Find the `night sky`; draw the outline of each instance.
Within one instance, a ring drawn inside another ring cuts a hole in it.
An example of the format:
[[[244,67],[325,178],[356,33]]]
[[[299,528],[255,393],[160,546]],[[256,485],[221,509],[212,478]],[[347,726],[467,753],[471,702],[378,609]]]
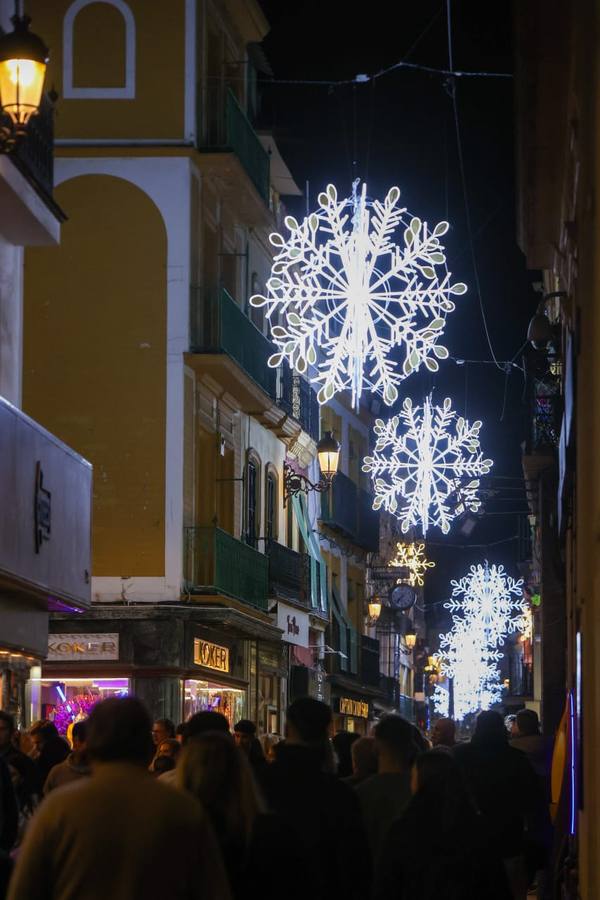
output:
[[[398,70],[369,83],[331,87],[263,83],[261,125],[272,127],[280,149],[301,190],[309,181],[311,205],[328,182],[336,183],[339,195],[350,194],[353,175],[367,181],[369,195],[382,197],[396,183],[410,212],[432,223],[448,217],[452,227],[445,239],[449,267],[456,279],[468,283],[470,292],[457,300],[457,310],[448,317],[444,343],[457,359],[491,360],[482,322],[468,236],[452,103],[446,78],[418,71]],[[520,351],[536,301],[523,258],[516,244],[514,180],[513,80],[482,78],[457,81],[456,92],[474,243],[483,301],[496,358],[521,363]],[[417,3],[370,0],[360,13],[351,12],[348,3],[308,0],[299,5],[277,0],[260,0],[272,27],[263,47],[276,79],[341,80],[374,73],[401,60],[440,68],[448,68],[446,3],[432,0]],[[526,508],[523,492],[506,490],[509,481],[496,476],[522,476],[519,447],[524,435],[523,374],[514,368],[508,377],[491,364],[458,365],[448,360],[436,376],[416,374],[404,382],[405,390],[417,403],[431,388],[438,403],[449,395],[459,413],[482,420],[481,443],[485,454],[494,460],[492,488],[504,488],[485,504],[488,515],[479,521],[468,538],[461,534],[459,522],[446,538],[435,528],[428,533],[429,554],[438,564],[428,578],[427,603],[444,616],[439,603],[449,595],[449,580],[465,574],[469,564],[488,558],[515,574],[519,544],[510,541],[485,549],[461,545],[488,544],[514,536],[518,530],[518,517],[512,512]],[[512,73],[513,69],[511,3],[456,0],[452,4],[454,69]],[[297,216],[305,214],[306,198],[289,198],[288,207]]]

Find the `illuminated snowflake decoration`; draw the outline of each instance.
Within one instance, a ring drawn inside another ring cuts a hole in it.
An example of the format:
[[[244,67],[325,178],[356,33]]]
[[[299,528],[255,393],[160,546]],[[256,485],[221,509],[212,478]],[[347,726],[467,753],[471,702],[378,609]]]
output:
[[[424,536],[430,526],[436,526],[448,534],[453,519],[466,511],[477,512],[481,505],[478,495],[479,477],[489,472],[493,463],[480,452],[479,433],[482,423],[478,420],[471,424],[452,410],[450,398],[445,399],[441,407],[433,405],[429,395],[420,406],[414,406],[409,398],[405,399],[400,413],[386,422],[377,418],[374,428],[377,438],[373,455],[364,457],[362,470],[370,473],[375,487],[374,509],[383,508],[399,518],[404,533],[419,525]]]
[[[528,626],[527,619],[528,603],[523,594],[523,579],[516,580],[506,574],[503,565],[490,565],[487,561],[482,565],[471,565],[469,574],[457,581],[452,581],[452,598],[443,605],[453,613],[461,611],[466,621],[476,623],[482,631],[484,640],[491,648],[504,644],[505,636],[517,631],[524,632]]]
[[[425,556],[425,543],[412,543],[398,542],[396,545],[396,555],[394,559],[390,561],[389,566],[402,568],[408,570],[407,583],[412,587],[424,585],[424,579],[427,569],[435,567],[435,562],[427,560]],[[402,580],[403,579],[399,579],[399,584]]]
[[[433,700],[434,708],[438,715],[445,718],[449,717],[450,711],[450,695],[448,690],[444,685],[436,684],[434,689]]]
[[[274,233],[269,238],[276,250],[266,294],[250,297],[250,305],[264,308],[277,351],[269,360],[270,367],[277,367],[285,360],[301,375],[313,367],[312,380],[318,384],[318,402],[324,404],[337,393],[350,388],[355,407],[364,390],[378,391],[389,406],[397,400],[399,383],[424,364],[432,372],[439,370],[438,360],[448,358],[448,350],[438,342],[443,332],[446,315],[454,310],[453,295],[463,295],[467,289],[464,283],[452,283],[440,239],[449,230],[448,222],[439,222],[433,229],[399,204],[400,188],[392,187],[383,201],[367,199],[365,183],[360,192],[355,181],[352,197],[340,200],[333,184],[318,196],[319,209],[300,222],[288,215],[285,220],[288,236]],[[391,358],[390,353],[397,348],[401,351]]]
[[[440,652],[434,655],[440,660],[440,672],[452,680],[453,714],[455,719],[462,720],[466,715],[490,708],[501,699],[502,687],[498,662],[502,657],[502,653],[496,648],[490,648],[486,641],[485,633],[478,623],[464,619],[455,618],[452,630],[445,634],[440,635]]]

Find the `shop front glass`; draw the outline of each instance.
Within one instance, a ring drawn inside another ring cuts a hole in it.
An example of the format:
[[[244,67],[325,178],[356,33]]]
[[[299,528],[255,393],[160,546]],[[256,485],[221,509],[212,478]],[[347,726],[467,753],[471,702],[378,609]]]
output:
[[[66,678],[52,679],[42,678],[32,680],[32,707],[37,706],[39,718],[48,719],[55,724],[60,734],[70,737],[70,733],[73,723],[87,717],[95,704],[107,698],[128,696],[130,689],[130,683],[128,678]]]
[[[245,717],[246,699],[246,690],[220,685],[216,683],[194,679],[184,681],[184,721],[194,714],[201,711],[214,711],[223,714],[228,720],[232,729],[236,722]]]

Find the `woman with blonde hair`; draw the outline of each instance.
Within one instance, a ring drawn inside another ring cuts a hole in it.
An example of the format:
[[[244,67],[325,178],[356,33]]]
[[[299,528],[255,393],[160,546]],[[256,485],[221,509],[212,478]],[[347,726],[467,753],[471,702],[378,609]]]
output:
[[[257,787],[248,760],[229,735],[216,732],[207,732],[187,741],[177,764],[175,784],[199,800],[208,814],[219,843],[234,898],[252,896],[254,887],[263,899],[278,897],[286,877],[283,863],[279,871],[279,862],[289,857],[289,838],[277,817],[266,813],[264,802]],[[297,896],[292,889],[290,896]]]

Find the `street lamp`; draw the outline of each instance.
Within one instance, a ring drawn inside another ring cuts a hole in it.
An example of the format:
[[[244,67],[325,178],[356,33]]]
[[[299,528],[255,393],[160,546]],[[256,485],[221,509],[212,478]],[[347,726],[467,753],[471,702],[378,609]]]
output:
[[[368,625],[372,626],[376,624],[380,617],[382,609],[382,603],[379,596],[374,595],[368,603]]]
[[[404,639],[407,646],[411,651],[416,647],[417,637],[416,633],[408,633],[404,635]]]
[[[311,482],[305,475],[297,472],[284,462],[283,472],[284,476],[283,494],[284,506],[290,497],[302,492],[307,494],[311,491],[324,492],[328,490],[337,472],[340,452],[340,444],[334,437],[331,431],[324,434],[317,444],[317,456],[322,479],[316,483]]]
[[[10,120],[9,124],[1,129],[2,149],[10,148],[25,132],[29,119],[39,111],[44,83],[48,58],[48,49],[41,38],[29,31],[30,17],[16,14],[11,19],[15,30],[0,37],[0,109],[2,114]]]

